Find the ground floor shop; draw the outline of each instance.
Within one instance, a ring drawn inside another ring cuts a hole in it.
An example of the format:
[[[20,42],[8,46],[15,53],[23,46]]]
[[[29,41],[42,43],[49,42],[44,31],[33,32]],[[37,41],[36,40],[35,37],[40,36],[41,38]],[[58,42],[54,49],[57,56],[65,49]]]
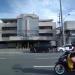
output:
[[[24,40],[26,41],[22,40],[16,41],[18,40],[14,41],[1,41],[0,44],[0,49],[2,49],[6,48],[4,49],[9,48],[18,48],[16,49],[21,48],[25,49],[23,48],[28,49],[29,49],[35,46],[46,45],[50,46],[49,47],[49,50],[53,50],[56,49],[56,46],[51,46],[51,45],[50,41],[35,40],[34,41],[32,40]]]

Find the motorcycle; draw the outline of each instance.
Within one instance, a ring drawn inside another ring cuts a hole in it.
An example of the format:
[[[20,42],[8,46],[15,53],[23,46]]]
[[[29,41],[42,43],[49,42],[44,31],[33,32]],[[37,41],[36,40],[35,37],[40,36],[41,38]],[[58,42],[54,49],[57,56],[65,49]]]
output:
[[[64,75],[66,73],[73,71],[75,71],[75,51],[69,51],[65,52],[62,56],[61,55],[55,65],[54,70],[56,74],[60,75]]]

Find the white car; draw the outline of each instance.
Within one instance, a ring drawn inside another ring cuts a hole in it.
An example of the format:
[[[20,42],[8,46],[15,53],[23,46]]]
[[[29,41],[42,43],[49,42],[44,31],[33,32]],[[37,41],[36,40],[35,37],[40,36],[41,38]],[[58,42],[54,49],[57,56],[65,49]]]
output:
[[[62,47],[58,47],[57,50],[57,51],[61,52],[65,51],[69,51],[73,50],[74,47],[72,45],[68,44],[69,45],[66,45]]]

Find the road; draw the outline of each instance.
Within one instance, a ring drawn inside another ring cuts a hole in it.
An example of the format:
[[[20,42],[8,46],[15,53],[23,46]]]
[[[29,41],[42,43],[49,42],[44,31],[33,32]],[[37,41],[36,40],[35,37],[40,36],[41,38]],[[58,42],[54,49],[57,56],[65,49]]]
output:
[[[0,53],[0,75],[55,75],[54,70],[53,68],[55,63],[61,54],[59,53]]]

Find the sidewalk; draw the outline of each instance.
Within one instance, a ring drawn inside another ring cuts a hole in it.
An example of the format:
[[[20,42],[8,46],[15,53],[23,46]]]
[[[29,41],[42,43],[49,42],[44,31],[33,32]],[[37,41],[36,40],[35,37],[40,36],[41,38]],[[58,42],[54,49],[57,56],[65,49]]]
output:
[[[0,53],[29,53],[30,51],[30,49],[25,49],[19,48],[21,49],[0,49]]]

